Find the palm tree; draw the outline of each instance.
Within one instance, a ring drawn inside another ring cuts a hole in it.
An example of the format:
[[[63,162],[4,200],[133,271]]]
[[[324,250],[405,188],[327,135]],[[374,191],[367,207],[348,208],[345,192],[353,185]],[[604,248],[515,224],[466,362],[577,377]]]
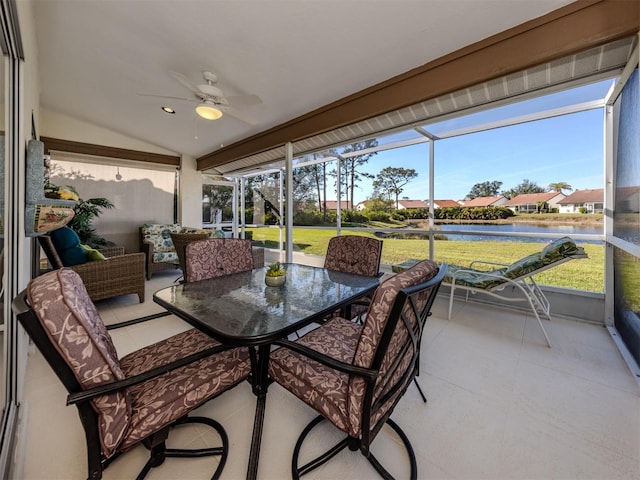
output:
[[[563,190],[569,190],[569,191],[573,190],[572,186],[566,182],[553,182],[549,184],[549,190],[557,192],[562,193]]]

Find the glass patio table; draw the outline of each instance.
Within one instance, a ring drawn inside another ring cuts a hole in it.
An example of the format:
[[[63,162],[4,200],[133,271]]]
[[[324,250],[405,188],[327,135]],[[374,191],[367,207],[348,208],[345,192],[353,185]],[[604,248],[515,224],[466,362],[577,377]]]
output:
[[[250,347],[252,366],[252,389],[257,399],[247,478],[256,479],[268,384],[268,363],[271,343],[323,318],[328,314],[347,305],[359,297],[373,292],[379,284],[378,278],[344,273],[317,267],[295,264],[284,264],[287,274],[286,283],[280,287],[267,287],[264,280],[266,267],[196,282],[174,285],[158,291],[152,296],[155,302],[200,330],[224,344]]]

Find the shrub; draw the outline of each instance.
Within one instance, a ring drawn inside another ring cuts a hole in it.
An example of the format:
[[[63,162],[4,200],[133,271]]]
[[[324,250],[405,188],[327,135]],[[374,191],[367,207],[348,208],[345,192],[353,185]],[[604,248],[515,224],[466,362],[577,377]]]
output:
[[[367,215],[369,219],[369,221],[390,222],[391,218],[390,214],[385,212],[377,211],[373,212],[372,210],[372,212],[368,212]]]

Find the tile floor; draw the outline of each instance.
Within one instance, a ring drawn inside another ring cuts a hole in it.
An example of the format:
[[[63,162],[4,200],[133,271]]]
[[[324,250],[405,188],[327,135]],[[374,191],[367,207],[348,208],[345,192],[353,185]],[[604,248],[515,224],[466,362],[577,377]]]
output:
[[[440,297],[424,334],[419,381],[430,400],[424,405],[416,388],[411,386],[391,417],[403,428],[415,447],[419,479],[640,479],[640,397],[637,384],[604,327],[558,319],[545,324],[554,346],[549,350],[533,317],[524,314],[472,304],[456,303],[451,321],[446,320],[447,301]],[[19,448],[15,479],[86,479],[84,436],[75,408],[65,406],[66,393],[37,351],[30,353],[21,411],[23,430],[17,441]],[[259,470],[259,479],[290,479],[290,458],[297,435],[316,414],[276,384],[269,391]],[[230,439],[230,454],[222,476],[226,479],[245,479],[255,403],[248,384],[242,384],[197,410],[199,414],[212,417],[223,423]],[[147,282],[147,302],[139,305],[134,295],[97,303],[106,324],[161,310],[151,300],[152,293],[176,280],[176,272],[165,272]],[[166,317],[148,323],[112,331],[119,356],[188,327],[176,317]],[[376,479],[376,473],[359,453],[346,451],[306,478],[321,479]],[[209,479],[217,461],[213,459],[170,459],[149,474],[148,479]],[[406,459],[386,426],[373,444],[373,451],[397,478],[407,478]],[[134,478],[146,460],[146,450],[140,446],[117,459],[105,472],[106,480]],[[194,426],[174,431],[170,439],[183,444],[213,443],[206,432]],[[328,428],[308,443],[311,449],[334,432]]]

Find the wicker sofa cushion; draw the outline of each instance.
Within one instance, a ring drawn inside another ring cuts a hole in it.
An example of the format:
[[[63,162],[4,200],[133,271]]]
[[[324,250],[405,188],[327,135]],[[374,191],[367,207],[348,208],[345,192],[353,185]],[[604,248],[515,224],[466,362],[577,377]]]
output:
[[[189,227],[182,227],[179,233],[190,234],[205,234],[212,238],[225,238],[224,231],[217,229],[205,229]]]
[[[182,227],[178,224],[143,224],[141,232],[142,230],[143,241],[152,244],[154,248],[154,252],[164,253],[167,252],[175,252],[171,238],[169,233],[178,233]]]
[[[86,256],[89,261],[97,261],[104,260],[106,259],[105,255],[98,250],[95,249],[88,246],[89,245],[80,244],[80,248],[82,248],[85,253]]]
[[[152,261],[155,263],[167,262],[174,263],[178,261],[178,257],[170,235],[173,233],[204,233],[213,238],[224,238],[224,234],[221,230],[205,229],[190,227],[183,227],[178,224],[144,224],[141,229],[143,242],[153,244],[153,256]]]
[[[115,347],[94,305],[91,301],[81,278],[74,270],[63,268],[37,277],[30,282],[28,289],[28,298],[39,320],[49,335],[52,342],[74,371],[77,381],[86,389],[124,378]],[[107,456],[111,456],[123,439],[131,421],[131,405],[129,396],[125,391],[97,397],[92,400],[93,408],[98,412],[100,425],[99,434],[103,450]]]
[[[72,228],[65,226],[51,232],[50,235],[52,241],[64,266],[72,266],[82,264],[88,260],[84,250],[80,246],[80,240],[78,235]]]

